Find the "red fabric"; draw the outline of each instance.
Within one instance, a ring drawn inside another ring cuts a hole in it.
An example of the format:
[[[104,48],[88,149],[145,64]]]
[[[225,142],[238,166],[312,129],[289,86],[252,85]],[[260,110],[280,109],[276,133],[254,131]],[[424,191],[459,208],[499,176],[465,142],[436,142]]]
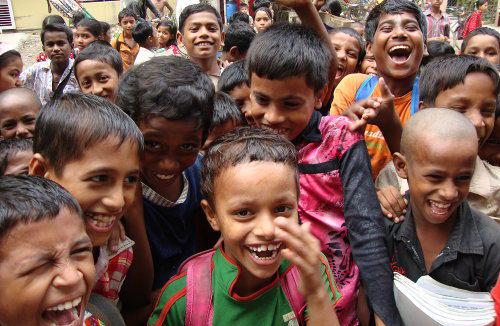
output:
[[[463,38],[465,39],[470,32],[477,28],[482,27],[482,12],[478,10],[477,9],[470,17],[467,21],[463,32]]]
[[[496,314],[496,325],[499,326],[500,326],[500,277],[495,286],[492,290],[491,293],[491,295],[494,301],[494,306]]]

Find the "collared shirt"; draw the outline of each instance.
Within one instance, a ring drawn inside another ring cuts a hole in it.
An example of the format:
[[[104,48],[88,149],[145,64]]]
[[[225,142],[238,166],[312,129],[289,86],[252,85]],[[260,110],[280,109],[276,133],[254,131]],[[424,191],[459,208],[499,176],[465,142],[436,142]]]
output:
[[[439,17],[437,19],[432,13],[432,9],[430,8],[425,11],[427,19],[427,38],[434,38],[443,36],[450,37],[450,21],[449,16],[445,13],[441,12]]]
[[[415,282],[422,276],[427,275],[444,284],[463,289],[478,292],[489,292],[495,284],[500,271],[500,226],[487,216],[471,208],[466,201],[462,202],[456,211],[457,215],[455,223],[448,239],[443,249],[433,262],[429,271],[426,270],[424,257],[420,242],[416,232],[411,206],[411,199],[407,193],[410,203],[404,221],[400,223],[394,223],[388,220],[386,222],[387,237],[391,258],[391,266],[394,271],[404,275]]]
[[[124,72],[134,65],[135,58],[138,54],[140,47],[137,42],[132,48],[125,42],[123,32],[117,38],[112,40],[111,43],[112,47],[119,52],[122,59]]]
[[[183,179],[183,189],[178,199],[174,202],[170,201],[159,194],[147,185],[142,182],[142,191],[143,197],[147,199],[153,203],[159,206],[166,207],[166,208],[171,207],[184,203],[187,197],[189,189],[189,183],[184,172],[182,173]]]
[[[20,78],[26,88],[32,89],[38,95],[42,105],[44,105],[50,101],[54,93],[52,86],[52,81],[51,60],[46,60],[48,61],[39,62],[22,72]],[[69,58],[69,62],[59,81],[58,86],[66,77],[71,71],[71,75],[66,85],[63,90],[64,93],[75,91],[79,91],[80,88],[72,70],[74,60]]]

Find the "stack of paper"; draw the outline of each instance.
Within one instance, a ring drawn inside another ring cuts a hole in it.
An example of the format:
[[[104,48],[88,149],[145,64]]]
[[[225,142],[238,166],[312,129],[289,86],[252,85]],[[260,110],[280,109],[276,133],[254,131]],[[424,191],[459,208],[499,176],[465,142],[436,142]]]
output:
[[[463,325],[472,326],[476,326],[493,325],[495,320],[494,304],[488,292],[473,292],[448,286],[436,281],[428,276],[423,276],[415,283],[399,273],[395,273],[394,282],[394,290],[396,303],[403,321],[406,326],[423,326],[459,326]]]

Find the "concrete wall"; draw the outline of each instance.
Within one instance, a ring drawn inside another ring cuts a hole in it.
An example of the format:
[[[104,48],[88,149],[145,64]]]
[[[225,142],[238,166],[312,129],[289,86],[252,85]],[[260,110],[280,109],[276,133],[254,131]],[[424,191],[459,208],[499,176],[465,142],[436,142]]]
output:
[[[25,30],[40,29],[42,21],[49,14],[46,0],[12,0],[13,12],[17,30]],[[111,24],[117,24],[117,16],[120,10],[120,0],[112,0],[114,1],[83,3],[83,5],[96,19],[107,22]],[[56,9],[52,7],[52,14],[59,14]]]

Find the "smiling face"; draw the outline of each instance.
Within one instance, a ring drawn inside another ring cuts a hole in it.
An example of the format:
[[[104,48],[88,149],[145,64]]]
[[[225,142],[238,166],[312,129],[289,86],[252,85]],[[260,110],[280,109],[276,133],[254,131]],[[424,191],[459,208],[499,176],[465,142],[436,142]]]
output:
[[[449,221],[454,215],[457,208],[468,195],[471,178],[474,172],[475,162],[477,155],[478,146],[475,139],[437,139],[430,136],[423,136],[414,147],[415,149],[402,168],[396,163],[399,176],[407,178],[410,191],[410,202],[416,223],[427,224],[440,224]],[[455,150],[460,147],[460,151]]]
[[[377,28],[375,32],[373,44],[369,43],[366,48],[374,54],[377,66],[378,73],[381,77],[398,80],[409,78],[413,78],[417,73],[424,53],[424,48],[423,35],[417,20],[413,14],[405,12],[398,14],[387,14],[381,15]]]
[[[479,154],[481,158],[485,160],[491,164],[496,166],[500,166],[500,115],[495,120],[494,128],[490,136],[481,148]]]
[[[258,33],[265,31],[268,27],[272,25],[272,20],[265,11],[260,10],[255,14],[254,25],[257,30]]]
[[[141,159],[141,173],[143,178],[143,182],[165,198],[170,200],[175,201],[180,193],[182,185],[182,172],[195,162],[202,145],[202,132],[198,125],[197,121],[193,119],[187,120],[169,120],[158,116],[154,116],[139,123],[139,128],[143,134],[145,143],[145,149]]]
[[[360,68],[360,72],[364,74],[376,75],[377,73],[377,66],[374,55],[370,52],[367,51],[367,52],[361,64]]]
[[[190,58],[195,59],[203,59],[216,58],[218,52],[224,40],[224,36],[218,23],[217,17],[212,12],[201,12],[190,15],[185,21],[182,33],[178,32],[177,35],[177,42],[184,45]]]
[[[306,84],[305,76],[291,77],[279,80],[272,80],[258,77],[256,74],[252,73],[251,84],[251,110],[252,116],[259,127],[270,128],[281,134],[289,140],[295,139],[306,127],[311,117],[314,110],[321,107],[321,92],[315,93],[313,89]]]
[[[64,167],[62,173],[56,174],[52,166],[47,167],[44,176],[60,184],[74,196],[80,205],[84,213],[85,227],[94,247],[106,245],[114,225],[123,215],[132,203],[139,179],[139,153],[138,145],[127,139],[119,146],[116,137],[111,137],[101,142],[92,145],[85,150],[82,157],[68,163]],[[30,173],[32,173],[33,159],[30,165]]]
[[[169,27],[165,26],[159,26],[157,31],[158,33],[158,40],[159,44],[161,47],[165,47],[170,40],[175,37],[175,36],[171,34],[170,29]]]
[[[35,127],[36,117],[39,111],[39,108],[37,104],[30,96],[16,96],[16,98],[10,96],[0,103],[0,134],[4,139],[17,138],[33,138],[33,134]]]
[[[269,283],[279,268],[282,258],[280,251],[282,244],[276,236],[275,218],[282,216],[288,218],[291,223],[298,223],[297,203],[298,199],[296,179],[292,168],[284,164],[261,161],[241,164],[225,169],[214,181],[214,207],[210,206],[206,200],[201,203],[214,230],[220,230],[224,240],[224,250],[228,257],[237,262],[242,269],[236,289],[242,292],[251,292]],[[249,284],[254,289],[248,288]]]
[[[95,272],[92,253],[92,246],[81,219],[76,213],[71,212],[63,207],[55,218],[46,218],[38,222],[21,223],[12,228],[0,241],[0,297],[0,324],[7,326],[21,325],[30,326],[68,325],[75,326],[82,325],[85,310],[93,285]]]
[[[347,75],[355,72],[357,67],[358,61],[359,56],[361,51],[361,47],[359,43],[356,38],[347,34],[340,32],[334,34],[330,34],[329,37],[336,51],[337,58],[338,64],[337,72],[335,77],[334,86],[338,85],[343,78]]]
[[[67,37],[66,33],[62,32],[45,32],[44,37],[44,50],[48,58],[54,63],[60,64],[64,63],[68,61],[72,49]]]
[[[467,46],[464,51],[464,54],[468,54],[485,59],[495,65],[500,64],[500,45],[498,41],[494,36],[484,34],[480,34],[473,37],[468,41]]]
[[[93,60],[85,60],[77,64],[76,71],[76,75],[78,76],[78,80],[82,93],[87,94],[92,94],[106,98],[112,102],[114,102],[116,96],[116,92],[118,88],[119,78],[117,71],[110,65],[104,62]]]
[[[492,80],[487,74],[479,72],[474,72],[467,75],[463,83],[438,94],[433,105],[434,107],[447,108],[463,113],[472,123],[476,129],[480,147],[483,145],[490,135],[493,129],[495,121],[496,97],[494,85]]]
[[[22,82],[20,81],[19,77],[23,69],[23,63],[21,57],[15,56],[7,61],[4,67],[0,69],[0,92],[13,88],[22,86]]]
[[[89,32],[86,28],[80,26],[76,28],[76,30],[74,34],[74,43],[75,47],[79,49],[81,51],[86,47],[92,42],[98,40],[98,37]]]

